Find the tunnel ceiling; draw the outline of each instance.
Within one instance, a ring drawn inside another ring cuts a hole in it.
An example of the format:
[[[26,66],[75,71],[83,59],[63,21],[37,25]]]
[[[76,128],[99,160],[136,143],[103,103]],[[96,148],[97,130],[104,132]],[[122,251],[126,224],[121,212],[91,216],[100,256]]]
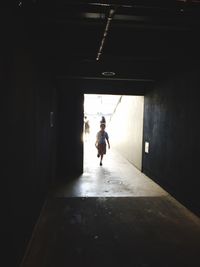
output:
[[[25,18],[28,29],[29,38],[37,39],[40,45],[42,41],[46,41],[45,51],[51,59],[52,66],[55,70],[57,76],[89,78],[105,78],[101,73],[105,71],[111,71],[116,73],[112,79],[129,79],[148,80],[155,79],[167,66],[171,66],[181,65],[181,61],[198,59],[200,43],[198,39],[199,35],[200,17],[200,1],[183,1],[167,0],[154,1],[150,0],[122,1],[110,1],[106,0],[98,1],[74,1],[58,0],[54,1],[38,0],[18,1],[17,12]]]

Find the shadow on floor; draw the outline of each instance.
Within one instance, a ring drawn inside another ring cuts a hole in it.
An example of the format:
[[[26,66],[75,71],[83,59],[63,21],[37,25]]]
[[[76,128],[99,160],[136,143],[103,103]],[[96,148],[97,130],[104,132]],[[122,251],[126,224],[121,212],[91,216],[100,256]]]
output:
[[[33,238],[22,267],[64,267],[68,266],[79,267],[85,266],[89,267],[112,266],[119,267],[123,266],[152,267],[181,267],[186,266],[195,267],[199,266],[200,228],[200,222],[194,215],[175,202],[168,196],[161,197],[123,197],[117,198],[110,197],[92,198],[53,198],[49,199],[46,205],[35,234]]]

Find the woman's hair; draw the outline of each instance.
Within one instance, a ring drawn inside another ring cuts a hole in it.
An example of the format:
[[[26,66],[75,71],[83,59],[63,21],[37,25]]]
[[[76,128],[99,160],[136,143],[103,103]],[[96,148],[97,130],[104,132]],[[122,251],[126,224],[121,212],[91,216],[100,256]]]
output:
[[[101,121],[103,123],[105,123],[105,117],[103,115]]]

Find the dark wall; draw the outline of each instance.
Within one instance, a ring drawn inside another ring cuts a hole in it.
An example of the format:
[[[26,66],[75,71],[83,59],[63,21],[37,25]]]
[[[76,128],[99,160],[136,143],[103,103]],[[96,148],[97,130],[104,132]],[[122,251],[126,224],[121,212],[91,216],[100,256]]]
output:
[[[58,88],[63,88],[65,91],[68,87],[70,91],[71,90],[75,90],[78,91],[83,94],[94,94],[127,95],[144,95],[146,91],[151,89],[154,85],[154,80],[139,80],[141,81],[135,80],[125,80],[127,79],[122,80],[105,78],[106,79],[90,78],[75,78],[59,77],[58,75]]]
[[[149,154],[143,153],[143,172],[160,184],[185,205],[193,211],[200,215],[200,198],[199,191],[200,183],[198,166],[199,164],[199,113],[200,109],[198,93],[200,86],[200,69],[197,65],[193,67],[185,64],[175,73],[169,73],[168,77],[159,82],[155,87],[155,89],[145,95],[144,112],[144,142],[147,141],[150,143],[150,150]]]
[[[1,122],[3,136],[1,140],[1,153],[3,157],[3,162],[1,170],[1,184],[3,200],[2,205],[1,214],[3,225],[1,226],[3,247],[5,251],[2,255],[5,257],[4,266],[18,266],[22,259],[33,229],[45,200],[48,189],[52,181],[55,163],[55,128],[50,128],[49,119],[49,113],[52,109],[55,110],[55,102],[53,98],[55,92],[52,85],[53,83],[50,78],[47,59],[44,52],[41,48],[38,41],[29,39],[28,33],[24,23],[18,17],[15,13],[10,11],[5,14],[5,28],[3,32],[3,48],[0,55],[1,59],[1,86],[3,118]]]
[[[58,179],[65,180],[69,180],[74,178],[74,176],[81,174],[83,169],[83,145],[82,141],[83,123],[83,106],[84,96],[81,91],[77,87],[75,83],[68,81],[62,86],[58,89],[58,122],[59,126],[58,133],[58,160],[57,171]]]

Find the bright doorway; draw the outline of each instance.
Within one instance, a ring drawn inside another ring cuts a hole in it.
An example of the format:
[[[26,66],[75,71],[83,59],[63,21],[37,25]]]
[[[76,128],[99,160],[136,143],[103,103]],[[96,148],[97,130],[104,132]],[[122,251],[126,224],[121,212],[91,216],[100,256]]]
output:
[[[142,166],[142,153],[143,131],[143,120],[144,96],[111,95],[95,94],[84,94],[84,120],[88,120],[89,124],[89,132],[85,131],[85,126],[83,130],[84,152],[84,172],[89,164],[96,164],[96,156],[97,152],[95,147],[96,135],[100,128],[100,122],[103,115],[106,120],[106,131],[108,132],[112,150],[116,150],[122,156],[135,166],[137,169],[141,170]]]

